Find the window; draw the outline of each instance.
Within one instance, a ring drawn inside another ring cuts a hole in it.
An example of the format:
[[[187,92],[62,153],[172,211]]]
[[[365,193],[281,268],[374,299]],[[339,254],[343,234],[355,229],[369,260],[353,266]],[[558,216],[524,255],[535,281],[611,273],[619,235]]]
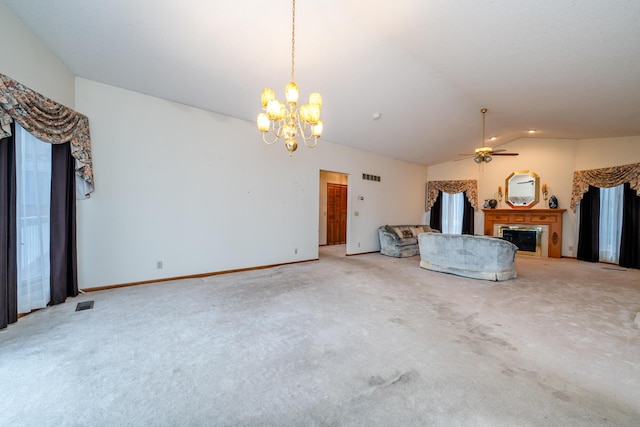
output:
[[[599,261],[618,263],[622,230],[623,206],[624,184],[619,186],[607,188],[600,188],[600,207],[599,230]]]
[[[442,233],[455,234],[462,234],[462,226],[464,210],[464,193],[462,192],[451,194],[442,192],[442,219],[441,223]]]
[[[40,141],[16,123],[15,130],[16,158],[16,206],[18,245],[17,250],[17,295],[18,313],[28,313],[33,310],[46,307],[50,300],[50,228],[49,224],[51,184],[51,144]]]

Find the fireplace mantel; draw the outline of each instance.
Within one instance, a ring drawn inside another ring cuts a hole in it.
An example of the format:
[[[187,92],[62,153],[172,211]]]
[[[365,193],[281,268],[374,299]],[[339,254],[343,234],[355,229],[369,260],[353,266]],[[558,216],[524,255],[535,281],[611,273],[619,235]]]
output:
[[[495,224],[514,225],[520,225],[524,224],[531,225],[545,225],[549,226],[548,257],[561,258],[562,240],[562,217],[566,209],[481,209],[484,213],[484,235],[493,236]]]

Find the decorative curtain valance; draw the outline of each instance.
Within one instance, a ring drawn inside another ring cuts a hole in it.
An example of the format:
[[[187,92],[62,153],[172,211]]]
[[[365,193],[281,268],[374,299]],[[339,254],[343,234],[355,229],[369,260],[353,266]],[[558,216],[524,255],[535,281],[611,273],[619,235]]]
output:
[[[86,196],[93,191],[93,176],[89,121],[87,117],[44,96],[28,88],[7,76],[0,74],[0,139],[11,136],[10,123],[14,120],[30,133],[42,141],[54,144],[59,144],[70,142],[71,154],[76,161],[76,174],[86,182]]]
[[[448,181],[428,181],[427,185],[428,189],[426,210],[430,211],[438,196],[438,191],[442,191],[450,194],[454,194],[462,192],[466,192],[466,196],[472,207],[476,210],[478,209],[478,201],[477,180],[452,180]]]
[[[583,196],[588,190],[590,185],[595,187],[604,188],[614,187],[628,182],[633,190],[635,190],[637,195],[640,196],[640,163],[604,168],[579,171],[574,171],[572,194],[570,206],[574,213],[578,205]]]

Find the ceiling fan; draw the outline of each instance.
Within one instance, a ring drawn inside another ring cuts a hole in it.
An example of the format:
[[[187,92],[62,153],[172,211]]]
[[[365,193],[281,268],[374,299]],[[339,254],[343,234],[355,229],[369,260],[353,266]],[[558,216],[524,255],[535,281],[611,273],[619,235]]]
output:
[[[488,109],[483,107],[481,110],[482,116],[482,146],[475,149],[475,154],[461,154],[461,156],[467,156],[464,158],[473,157],[475,162],[479,164],[483,162],[488,163],[493,159],[493,156],[515,156],[520,153],[512,153],[504,152],[507,150],[501,149],[497,150],[493,150],[492,147],[485,146],[485,116]]]

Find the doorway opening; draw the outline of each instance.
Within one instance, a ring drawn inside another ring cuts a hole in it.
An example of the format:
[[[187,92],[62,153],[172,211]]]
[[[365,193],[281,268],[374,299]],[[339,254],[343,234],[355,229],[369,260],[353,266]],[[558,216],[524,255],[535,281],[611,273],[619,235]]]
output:
[[[341,252],[346,253],[347,233],[348,203],[348,174],[321,170],[320,177],[319,228],[319,242],[320,246],[331,246],[336,250],[342,247]]]

